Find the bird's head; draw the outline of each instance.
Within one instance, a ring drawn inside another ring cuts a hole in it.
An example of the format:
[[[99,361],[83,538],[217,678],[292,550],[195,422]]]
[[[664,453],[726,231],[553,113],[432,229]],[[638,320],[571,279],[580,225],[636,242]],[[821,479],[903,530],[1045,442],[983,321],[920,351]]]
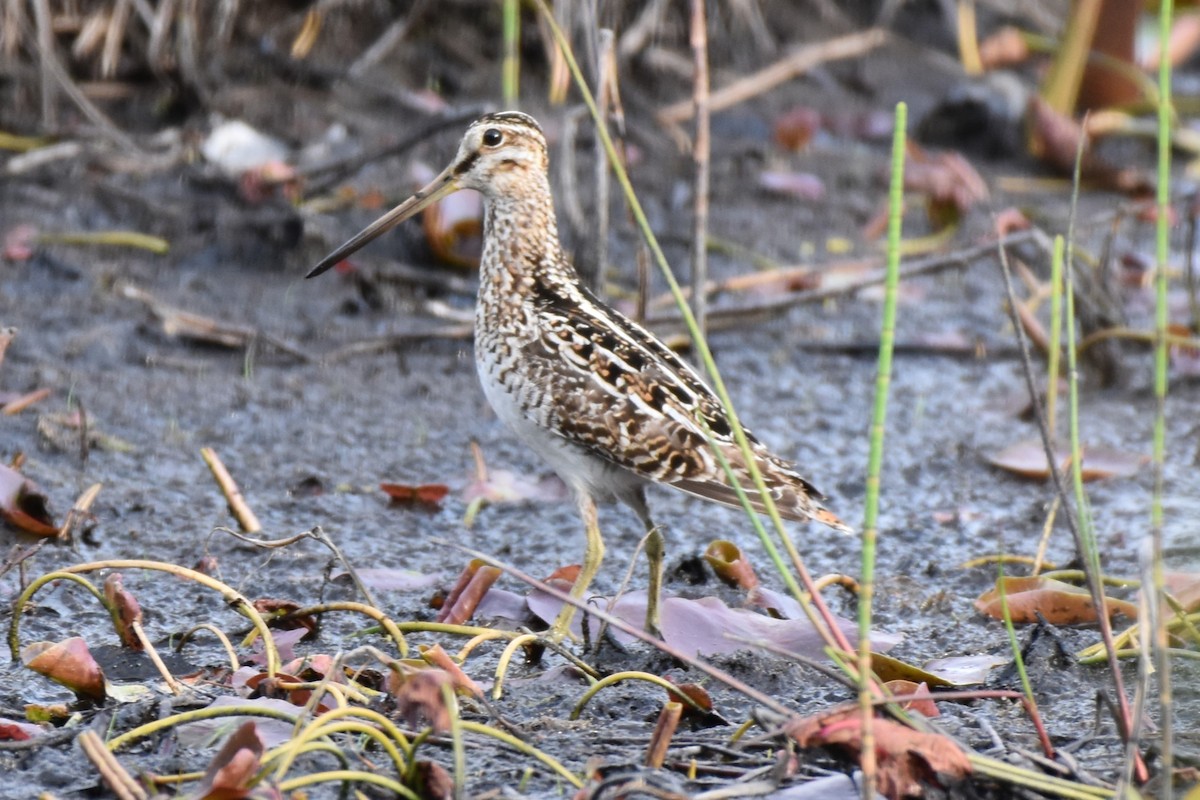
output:
[[[530,116],[520,112],[508,111],[486,115],[469,125],[452,163],[428,184],[324,258],[306,277],[319,275],[387,231],[445,196],[464,188],[476,189],[489,199],[522,195],[530,182],[544,180],[548,167],[548,156],[546,140],[540,125]]]

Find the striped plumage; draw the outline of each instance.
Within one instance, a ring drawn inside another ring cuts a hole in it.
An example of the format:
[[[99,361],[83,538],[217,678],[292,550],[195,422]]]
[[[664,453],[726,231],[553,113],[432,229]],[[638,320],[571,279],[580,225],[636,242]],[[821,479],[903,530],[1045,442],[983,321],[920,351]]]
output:
[[[323,260],[309,275],[320,273],[399,222],[459,187],[477,189],[485,198],[484,244],[475,327],[476,364],[485,394],[498,415],[573,488],[589,528],[589,549],[576,590],[581,596],[603,552],[594,528],[594,500],[618,499],[634,509],[648,529],[653,528],[644,498],[645,483],[660,483],[727,505],[741,505],[707,439],[719,446],[757,510],[763,510],[719,400],[696,373],[656,337],[600,301],[582,285],[560,246],[548,174],[548,152],[544,134],[534,119],[517,111],[486,115],[469,126],[453,163],[433,182]],[[747,432],[756,461],[782,517],[797,520],[814,519],[845,532],[850,529],[823,507],[813,486]]]

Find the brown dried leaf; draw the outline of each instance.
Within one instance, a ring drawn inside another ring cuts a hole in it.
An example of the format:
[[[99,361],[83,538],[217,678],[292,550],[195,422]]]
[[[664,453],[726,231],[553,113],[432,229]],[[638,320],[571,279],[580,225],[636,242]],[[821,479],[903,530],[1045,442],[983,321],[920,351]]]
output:
[[[72,637],[57,643],[49,642],[36,642],[25,647],[21,653],[22,661],[26,667],[70,689],[80,699],[86,699],[101,704],[107,696],[103,672],[91,654],[85,641],[79,637]]]
[[[380,483],[380,489],[388,495],[393,505],[412,505],[417,504],[431,506],[436,506],[449,494],[449,487],[444,484],[434,484],[412,485],[389,483]]]
[[[759,582],[752,566],[735,543],[724,540],[718,540],[711,543],[705,552],[704,558],[717,576],[728,585],[747,590],[754,588]]]
[[[54,522],[48,510],[46,497],[37,485],[28,480],[15,469],[6,465],[0,464],[0,517],[19,530],[41,537],[52,537],[57,536],[59,528]]]
[[[482,688],[465,673],[462,669],[438,643],[422,651],[422,659],[432,666],[444,671],[450,676],[453,686],[456,691],[481,697],[483,693]]]
[[[941,716],[927,684],[923,682],[917,683],[907,680],[900,679],[886,682],[884,686],[892,696],[910,696],[914,698],[902,702],[902,708],[914,711],[930,718]]]
[[[260,760],[265,747],[258,734],[255,722],[247,720],[226,741],[206,770],[195,797],[199,800],[239,800],[250,796],[254,779],[260,767]]]
[[[966,755],[956,743],[947,736],[917,731],[889,720],[876,718],[872,724],[878,762],[879,790],[891,800],[924,796],[928,785],[941,786],[939,778],[946,778],[953,782],[961,781],[973,772]],[[861,752],[862,738],[861,720],[857,708],[845,708],[827,714],[801,719],[789,725],[787,731],[801,747],[836,747],[849,752],[851,758],[857,760]]]
[[[675,687],[673,691],[667,693],[670,701],[678,701],[681,696],[691,702],[685,705],[685,710],[690,712],[698,710],[705,713],[711,713],[713,709],[713,701],[706,689],[695,683],[680,683],[669,676],[663,677]]]
[[[454,683],[453,677],[443,670],[434,668],[415,670],[405,668],[398,670],[394,668],[387,678],[387,689],[394,697],[399,715],[407,724],[414,727],[423,722],[428,722],[435,732],[443,732],[449,729],[450,717],[442,693],[442,687],[447,686],[453,689]]]
[[[104,586],[105,597],[111,609],[115,610],[114,621],[123,646],[133,650],[140,651],[144,649],[142,642],[134,630],[134,626],[142,623],[143,615],[140,606],[132,594],[124,588],[122,574],[112,573],[105,579]]]
[[[1039,615],[1053,625],[1070,625],[1091,623],[1098,620],[1097,611],[1087,589],[1044,577],[1006,576],[997,581],[997,586],[981,595],[974,603],[978,611],[996,619],[1003,619],[1000,590],[1002,580],[1010,615],[1014,623],[1034,623],[1039,621]],[[1105,597],[1105,605],[1109,616],[1120,613],[1134,620],[1137,616],[1137,606],[1131,602]]]

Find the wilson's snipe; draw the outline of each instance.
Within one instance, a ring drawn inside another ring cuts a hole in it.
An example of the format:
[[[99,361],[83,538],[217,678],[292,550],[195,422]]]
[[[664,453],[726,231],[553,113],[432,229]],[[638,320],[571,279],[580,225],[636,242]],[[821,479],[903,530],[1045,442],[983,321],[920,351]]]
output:
[[[648,625],[657,624],[657,599],[661,582],[662,543],[645,502],[644,485],[653,481],[731,506],[741,505],[708,440],[715,441],[744,488],[752,486],[741,451],[734,441],[721,404],[699,376],[657,338],[595,297],[581,282],[560,247],[549,180],[547,142],[537,121],[522,112],[505,112],[486,115],[469,126],[452,163],[432,182],[323,259],[307,276],[318,275],[394,226],[461,187],[478,190],[485,198],[484,244],[475,328],[475,357],[484,392],[498,416],[551,465],[574,492],[587,530],[586,557],[571,594],[582,598],[601,563],[604,548],[597,523],[596,500],[619,499],[634,510],[648,530],[647,550],[652,566]],[[850,529],[818,502],[819,492],[747,432],[757,462],[781,516],[795,520],[814,519],[847,533]],[[551,635],[566,635],[575,609],[568,604],[556,621]],[[746,488],[753,506],[761,511],[763,506],[752,488]]]

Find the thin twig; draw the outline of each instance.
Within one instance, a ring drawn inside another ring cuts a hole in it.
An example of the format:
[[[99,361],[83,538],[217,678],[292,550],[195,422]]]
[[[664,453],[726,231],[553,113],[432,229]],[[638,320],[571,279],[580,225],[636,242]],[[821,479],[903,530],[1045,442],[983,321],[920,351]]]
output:
[[[115,756],[106,746],[98,734],[92,730],[84,730],[78,737],[80,746],[85,755],[95,768],[104,782],[119,800],[146,800],[148,793],[117,760]]]
[[[261,524],[243,497],[237,485],[219,457],[212,448],[205,447],[200,449],[202,457],[209,467],[241,529],[248,533],[255,533],[261,530]]]
[[[867,30],[803,47],[764,69],[740,79],[712,93],[709,99],[709,112],[719,112],[761,94],[826,62],[862,56],[884,43],[889,34],[881,28],[872,28]],[[675,125],[692,118],[695,110],[693,100],[689,99],[672,104],[658,113],[658,120],[665,125]]]

